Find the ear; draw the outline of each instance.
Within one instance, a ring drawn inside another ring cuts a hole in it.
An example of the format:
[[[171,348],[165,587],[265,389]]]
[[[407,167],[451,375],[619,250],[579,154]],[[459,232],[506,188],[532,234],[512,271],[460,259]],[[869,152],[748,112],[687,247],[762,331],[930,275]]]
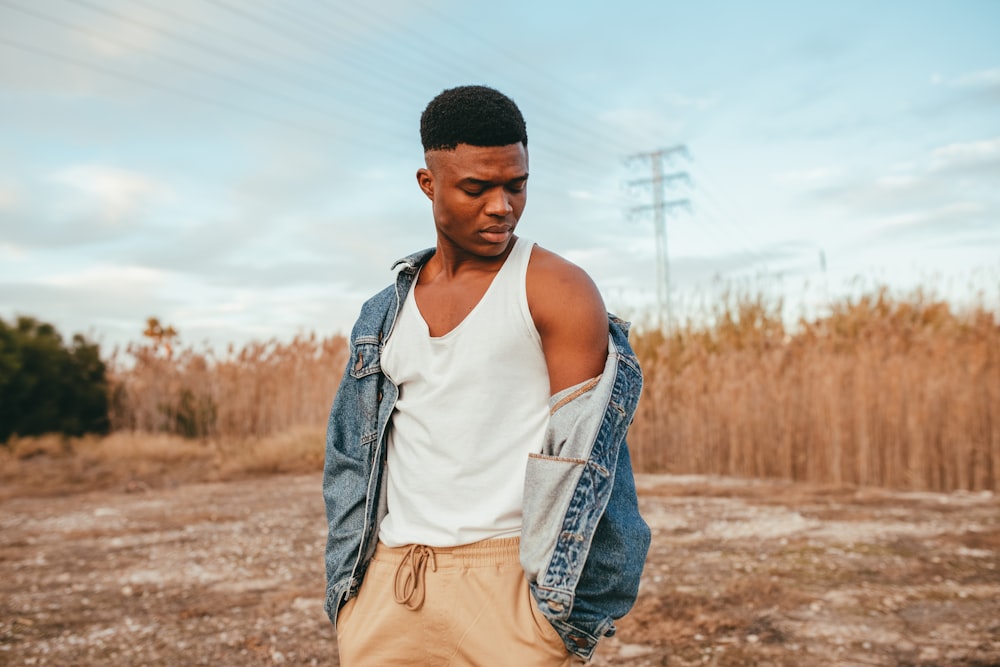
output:
[[[430,200],[434,201],[434,177],[430,169],[424,167],[417,170],[416,177],[419,187]]]

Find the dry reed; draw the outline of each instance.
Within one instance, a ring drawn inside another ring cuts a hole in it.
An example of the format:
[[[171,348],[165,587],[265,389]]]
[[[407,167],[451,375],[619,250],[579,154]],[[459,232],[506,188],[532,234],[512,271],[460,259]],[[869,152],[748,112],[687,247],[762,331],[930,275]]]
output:
[[[666,334],[656,328],[633,329],[632,342],[646,375],[644,391],[629,440],[636,469],[643,472],[698,473],[931,490],[1000,490],[1000,327],[994,314],[980,304],[958,314],[945,302],[918,292],[898,299],[882,288],[866,296],[833,304],[829,315],[786,327],[781,305],[758,296],[729,295],[717,302],[700,327],[689,323]],[[347,343],[341,336],[320,340],[310,335],[286,343],[254,343],[222,356],[188,349],[173,353],[159,345],[133,346],[110,360],[113,435],[103,440],[22,439],[0,449],[0,476],[9,480],[36,467],[35,459],[76,460],[65,472],[71,482],[92,474],[106,480],[140,479],[152,484],[169,468],[186,469],[183,478],[222,479],[248,474],[320,470],[323,457],[323,426],[347,357]]]
[[[645,392],[629,440],[639,470],[746,476],[930,490],[998,490],[1000,473],[1000,329],[993,314],[980,305],[958,315],[946,303],[919,292],[897,299],[884,288],[871,295],[834,304],[828,317],[801,322],[790,332],[781,321],[781,303],[769,304],[760,297],[727,298],[719,307],[710,326],[678,328],[668,337],[657,331],[637,332],[632,339],[646,374]]]
[[[174,434],[119,431],[105,437],[91,436],[69,438],[56,434],[25,438],[13,437],[0,451],[0,500],[13,496],[39,494],[46,495],[113,487],[131,491],[173,486],[184,483],[228,480],[269,473],[312,473],[322,467],[324,434],[322,427],[296,427],[290,430],[257,438],[184,438]]]
[[[218,357],[210,349],[200,354],[189,348],[176,353],[157,345],[133,345],[128,348],[123,359],[114,354],[111,361],[111,424],[114,431],[165,432],[188,437],[208,437],[239,440],[265,437],[303,427],[321,428],[325,423],[328,411],[346,362],[347,348],[345,338],[337,336],[320,340],[313,336],[296,338],[289,343],[251,343],[236,352],[232,347],[224,357]]]

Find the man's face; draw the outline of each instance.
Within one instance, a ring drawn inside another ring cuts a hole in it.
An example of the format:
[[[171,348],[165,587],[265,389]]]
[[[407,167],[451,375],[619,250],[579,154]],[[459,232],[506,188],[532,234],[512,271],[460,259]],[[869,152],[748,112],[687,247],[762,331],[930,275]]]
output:
[[[498,147],[480,147],[460,144],[453,150],[436,150],[425,153],[427,168],[418,170],[417,178],[421,188],[433,204],[433,213],[439,241],[469,254],[493,258],[506,250],[526,203],[528,170],[527,148],[521,143]]]

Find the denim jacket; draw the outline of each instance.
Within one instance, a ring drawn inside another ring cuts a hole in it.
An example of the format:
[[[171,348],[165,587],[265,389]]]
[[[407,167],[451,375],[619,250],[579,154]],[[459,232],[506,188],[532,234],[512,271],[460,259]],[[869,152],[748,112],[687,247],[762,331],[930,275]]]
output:
[[[628,324],[609,315],[609,352],[602,375],[560,392],[550,398],[550,416],[543,452],[529,456],[525,481],[520,558],[536,604],[562,638],[569,652],[589,660],[600,638],[615,633],[614,619],[624,616],[633,605],[650,540],[650,531],[638,512],[635,485],[625,436],[634,415],[642,384],[641,370],[627,340]],[[380,371],[380,354],[419,267],[434,253],[431,248],[399,260],[396,282],[365,302],[351,334],[349,360],[331,410],[328,425],[323,490],[329,531],[325,557],[327,584],[325,610],[334,625],[339,608],[357,593],[377,543],[379,525],[386,512],[384,476],[386,461],[386,431],[399,391]]]

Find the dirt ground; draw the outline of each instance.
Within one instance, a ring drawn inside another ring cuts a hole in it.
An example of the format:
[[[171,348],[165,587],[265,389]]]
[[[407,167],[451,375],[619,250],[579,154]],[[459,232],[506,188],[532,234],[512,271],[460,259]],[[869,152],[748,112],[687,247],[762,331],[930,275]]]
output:
[[[1000,665],[1000,500],[992,494],[922,494],[713,478],[644,475],[638,478],[642,509],[653,530],[653,543],[635,611],[620,622],[618,636],[603,641],[593,665]],[[9,497],[0,503],[0,665],[338,665],[334,633],[322,610],[324,523],[319,474],[149,489],[142,485],[59,497]]]

